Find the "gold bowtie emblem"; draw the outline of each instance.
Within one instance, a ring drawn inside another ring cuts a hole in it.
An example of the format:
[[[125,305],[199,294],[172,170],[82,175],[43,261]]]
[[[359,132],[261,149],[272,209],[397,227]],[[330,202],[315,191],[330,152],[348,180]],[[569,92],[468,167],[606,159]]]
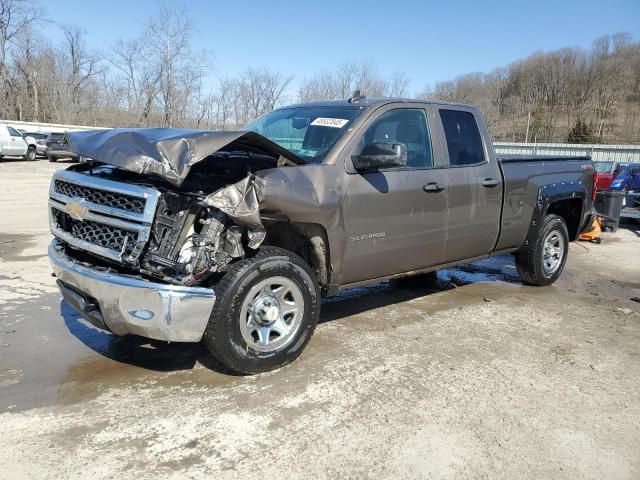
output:
[[[85,217],[88,211],[87,207],[83,206],[82,200],[73,200],[68,202],[66,206],[66,212],[73,218],[80,221],[84,220]]]

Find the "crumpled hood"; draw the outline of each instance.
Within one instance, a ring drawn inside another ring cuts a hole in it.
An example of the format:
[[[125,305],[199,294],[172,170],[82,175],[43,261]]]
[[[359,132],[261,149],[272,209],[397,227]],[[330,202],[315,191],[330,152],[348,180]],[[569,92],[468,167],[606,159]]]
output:
[[[79,155],[100,162],[116,166],[137,173],[157,176],[179,187],[187,176],[192,165],[200,161],[232,144],[236,147],[249,147],[264,153],[279,156],[297,164],[306,163],[301,158],[263,136],[254,132],[246,131],[209,131],[186,129],[160,128],[137,128],[133,129],[109,129],[68,133],[68,138],[72,148]]]

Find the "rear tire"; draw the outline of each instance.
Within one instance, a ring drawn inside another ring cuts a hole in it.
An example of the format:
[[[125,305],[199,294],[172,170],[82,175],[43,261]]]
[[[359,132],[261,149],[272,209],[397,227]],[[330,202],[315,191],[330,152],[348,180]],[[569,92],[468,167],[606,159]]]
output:
[[[319,319],[320,305],[320,291],[315,277],[308,265],[298,256],[286,250],[273,247],[261,248],[256,255],[233,264],[214,287],[216,299],[212,313],[203,338],[206,345],[214,357],[230,370],[242,374],[254,374],[277,369],[295,360],[302,352],[312,335]]]
[[[57,160],[57,158],[50,155],[47,155],[48,161],[51,162],[56,162]]]
[[[526,284],[538,286],[546,286],[554,283],[563,271],[567,258],[569,241],[568,230],[565,222],[559,215],[547,215],[537,237],[533,242],[516,253],[515,260],[517,270],[521,278]]]

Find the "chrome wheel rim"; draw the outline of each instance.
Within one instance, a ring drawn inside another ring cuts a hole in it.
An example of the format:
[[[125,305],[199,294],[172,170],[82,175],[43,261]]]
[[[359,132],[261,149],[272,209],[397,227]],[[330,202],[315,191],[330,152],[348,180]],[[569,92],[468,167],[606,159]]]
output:
[[[553,275],[561,266],[564,254],[565,248],[562,236],[558,231],[553,230],[546,237],[543,244],[543,268],[546,275]]]
[[[240,316],[240,330],[243,338],[249,347],[257,351],[272,353],[283,349],[294,339],[300,327],[304,309],[304,298],[302,292],[296,283],[285,277],[275,276],[262,280],[252,288],[244,298]]]

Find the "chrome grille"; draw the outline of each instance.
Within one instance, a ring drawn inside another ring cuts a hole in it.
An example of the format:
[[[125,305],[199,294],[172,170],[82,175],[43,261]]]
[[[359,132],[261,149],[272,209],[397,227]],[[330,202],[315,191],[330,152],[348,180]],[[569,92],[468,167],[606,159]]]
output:
[[[122,251],[126,254],[130,254],[138,234],[136,232],[117,227],[86,220],[82,221],[75,220],[68,214],[56,209],[53,212],[58,227],[72,235],[76,239],[107,249],[115,251]]]
[[[129,239],[133,239],[138,236],[134,232],[130,232],[120,228],[89,221],[83,221],[81,222],[74,222],[72,229],[72,235],[77,238],[102,247],[114,250],[122,248]]]
[[[54,190],[55,192],[68,197],[79,197],[93,203],[136,213],[144,213],[145,203],[145,199],[126,194],[113,192],[76,184],[56,179],[54,182]]]
[[[135,263],[148,240],[160,192],[154,189],[113,181],[69,171],[60,171],[55,174],[50,187],[50,226],[53,234],[70,245],[110,259],[125,263]]]

